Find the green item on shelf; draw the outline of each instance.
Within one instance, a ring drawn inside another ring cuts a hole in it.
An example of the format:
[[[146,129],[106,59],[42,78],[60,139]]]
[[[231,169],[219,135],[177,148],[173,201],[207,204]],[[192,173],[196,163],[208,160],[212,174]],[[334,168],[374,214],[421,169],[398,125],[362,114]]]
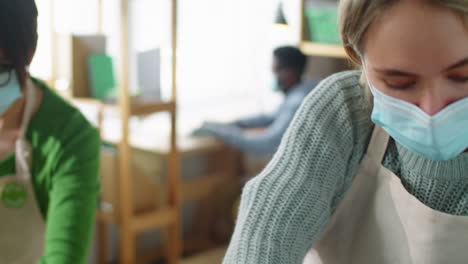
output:
[[[111,57],[104,54],[93,54],[88,57],[88,62],[89,80],[91,91],[93,97],[104,101],[111,100],[115,97],[116,93],[116,86],[117,86],[114,74],[113,61]]]
[[[309,30],[311,41],[320,43],[335,44],[341,44],[341,40],[340,35],[338,31],[338,11],[337,7],[327,6],[311,6],[307,8],[306,7],[305,11],[308,22]]]

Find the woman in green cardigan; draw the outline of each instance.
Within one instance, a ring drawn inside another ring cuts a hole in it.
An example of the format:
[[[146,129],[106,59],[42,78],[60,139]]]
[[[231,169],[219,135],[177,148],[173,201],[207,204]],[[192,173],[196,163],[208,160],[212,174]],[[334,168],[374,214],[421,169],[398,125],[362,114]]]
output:
[[[41,82],[30,77],[28,67],[35,52],[37,40],[37,11],[34,0],[1,0],[0,5],[0,263],[33,264],[37,263],[58,264],[74,264],[85,263],[90,241],[99,191],[98,174],[100,140],[97,132],[86,120],[79,111],[69,105]]]

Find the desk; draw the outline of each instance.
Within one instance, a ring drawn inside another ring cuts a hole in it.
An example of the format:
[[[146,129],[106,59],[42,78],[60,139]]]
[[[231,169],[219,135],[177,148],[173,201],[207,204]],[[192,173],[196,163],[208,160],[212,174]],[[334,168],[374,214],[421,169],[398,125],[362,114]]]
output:
[[[223,190],[228,187],[235,192],[240,179],[238,171],[240,160],[240,153],[232,149],[213,138],[196,138],[188,136],[189,132],[196,127],[185,125],[185,129],[178,129],[177,142],[178,154],[182,160],[182,168],[180,189],[182,204],[197,201],[201,205],[195,214],[191,229],[195,230],[185,242],[185,251],[194,252],[212,247],[214,243],[212,231],[217,214],[214,212],[213,201],[219,201],[220,197],[214,196],[216,191]],[[171,126],[166,125],[170,122],[149,117],[134,117],[129,120],[129,143],[131,147],[131,175],[133,183],[133,214],[141,219],[140,223],[144,226],[148,226],[155,221],[163,221],[171,218],[170,211],[165,210],[167,195],[165,177],[167,175],[166,166],[169,148]],[[93,124],[100,124],[101,140],[109,146],[102,151],[101,178],[102,187],[101,200],[101,209],[98,213],[99,219],[105,219],[105,223],[118,223],[117,212],[119,195],[117,190],[118,162],[115,145],[121,141],[121,122],[118,109],[97,104],[82,102],[80,109]],[[200,171],[196,167],[184,166],[184,159],[206,155],[207,168]],[[139,263],[147,262],[161,255],[161,251],[151,250],[139,254]],[[107,248],[106,240],[101,238],[106,237],[106,226],[99,225],[98,229],[100,248]],[[107,259],[105,251],[100,260]],[[157,216],[152,212],[160,211]],[[227,218],[232,219],[230,212]],[[194,174],[189,177],[185,174]]]
[[[230,190],[237,191],[233,187],[240,186],[241,179],[238,172],[241,160],[240,153],[217,140],[212,138],[179,137],[179,150],[183,169],[181,174],[182,204],[195,202],[195,210],[188,229],[190,232],[184,242],[184,252],[197,252],[209,249],[217,245],[217,240],[214,236],[213,228],[216,218],[220,212],[214,205],[213,201],[223,200],[216,196],[216,191],[223,190],[228,186]],[[167,141],[163,140],[159,144],[146,140],[148,144],[143,145],[145,140],[131,136],[136,144],[132,148],[134,160],[132,162],[135,182],[134,189],[135,214],[144,213],[158,208],[165,204],[165,188],[164,183],[166,151],[168,147]],[[118,208],[117,189],[115,177],[117,165],[116,155],[111,151],[103,150],[101,171],[102,193],[101,197],[102,211],[108,211],[108,217],[115,218],[113,208]],[[152,250],[152,252],[139,253],[142,263],[159,255],[158,251]],[[104,141],[111,145],[117,142],[119,138],[104,138]],[[189,162],[195,160],[197,166],[191,168]],[[201,165],[196,161],[201,157]]]

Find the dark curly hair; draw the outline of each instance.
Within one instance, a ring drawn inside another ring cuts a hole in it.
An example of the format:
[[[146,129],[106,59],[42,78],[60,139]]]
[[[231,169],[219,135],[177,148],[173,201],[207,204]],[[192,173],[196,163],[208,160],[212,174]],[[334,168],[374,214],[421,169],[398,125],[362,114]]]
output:
[[[296,71],[300,76],[304,73],[307,61],[307,57],[297,48],[293,46],[284,46],[275,49],[273,53],[274,56],[282,66],[288,69]]]

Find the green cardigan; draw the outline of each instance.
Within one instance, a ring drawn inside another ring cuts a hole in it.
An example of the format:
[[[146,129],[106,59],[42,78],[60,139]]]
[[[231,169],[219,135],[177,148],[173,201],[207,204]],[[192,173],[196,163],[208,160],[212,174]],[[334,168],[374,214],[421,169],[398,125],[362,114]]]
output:
[[[70,105],[43,84],[33,78],[33,82],[43,90],[43,97],[40,107],[33,117],[27,130],[26,137],[33,147],[32,174],[33,186],[38,203],[47,225],[45,251],[39,263],[44,264],[76,264],[85,263],[90,243],[99,193],[99,185],[98,176],[100,140],[97,130],[93,128],[79,111]],[[0,177],[14,173],[15,169],[15,162],[14,153],[0,163]]]

